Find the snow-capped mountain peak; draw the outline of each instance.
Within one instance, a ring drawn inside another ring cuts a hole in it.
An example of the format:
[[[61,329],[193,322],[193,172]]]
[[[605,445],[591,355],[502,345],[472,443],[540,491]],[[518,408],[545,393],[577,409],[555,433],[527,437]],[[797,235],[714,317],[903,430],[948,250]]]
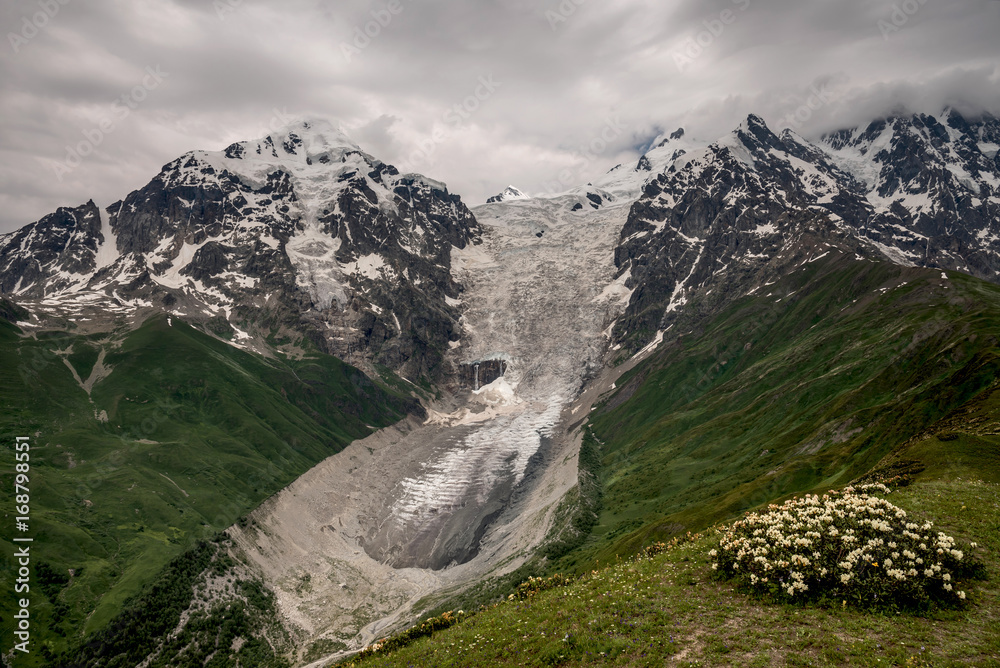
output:
[[[476,219],[444,184],[417,174],[405,174],[367,154],[334,123],[307,119],[252,141],[237,142],[221,151],[193,151],[166,165],[148,185],[100,212],[95,205],[63,210],[0,240],[0,290],[29,300],[80,289],[107,291],[148,306],[194,298],[183,314],[228,319],[239,309],[293,301],[300,312],[364,314],[360,329],[353,315],[335,326],[324,324],[322,336],[350,350],[369,350],[373,340],[387,341],[408,331],[404,310],[393,311],[393,297],[407,284],[440,305],[441,323],[461,316],[455,306],[459,289],[450,277],[450,251],[478,238]],[[752,266],[773,256],[807,224],[829,224],[896,263],[960,270],[997,282],[1000,272],[1000,121],[988,114],[970,121],[951,109],[936,115],[896,116],[836,132],[812,143],[789,129],[777,134],[753,113],[726,135],[710,143],[679,130],[662,134],[636,163],[619,165],[591,183],[558,194],[529,197],[512,185],[488,201],[491,208],[506,202],[521,211],[535,202],[575,215],[621,208],[627,216],[615,254],[625,289],[668,277],[659,290],[636,290],[647,302],[633,304],[649,321],[624,323],[624,329],[656,331],[670,324],[660,317],[678,310],[727,266]],[[441,326],[442,350],[455,341],[452,327]],[[549,240],[544,224],[536,224],[532,238]]]
[[[519,199],[529,199],[529,197],[516,187],[510,185],[497,195],[490,197],[487,201],[488,204],[496,203]]]
[[[750,115],[735,130],[709,145],[689,146],[661,170],[652,169],[622,231],[616,257],[625,286],[636,295],[616,335],[625,340],[633,331],[665,331],[684,305],[698,298],[705,309],[706,297],[749,292],[772,263],[806,254],[802,239],[809,237],[845,252],[885,258],[894,263],[962,271],[1000,283],[1000,161],[992,147],[1000,145],[1000,122],[990,115],[971,121],[948,109],[938,117],[920,114],[877,120],[864,127],[836,131],[813,144],[789,129],[776,136],[758,116]],[[669,148],[675,143],[671,140],[660,143],[645,159]]]
[[[357,168],[364,168],[363,163],[379,163],[376,159],[368,155],[337,125],[323,119],[310,119],[290,124],[259,139],[233,143],[221,151],[195,150],[177,159],[186,163],[176,174],[183,182],[189,175],[195,183],[203,177],[205,164],[219,172],[227,171],[255,184],[265,183],[277,169],[299,179],[312,179],[325,180],[335,172],[349,171],[351,162]]]
[[[593,181],[591,186],[612,195],[619,201],[631,201],[639,197],[649,180],[672,166],[677,170],[695,157],[703,154],[709,142],[687,134],[682,127],[674,131],[660,135],[651,142],[651,148],[645,152],[633,166],[619,165]]]
[[[360,147],[350,139],[341,127],[323,119],[310,119],[292,123],[260,139],[234,143],[224,151],[229,158],[252,158],[258,155],[260,160],[277,159],[296,162],[305,162],[322,161],[324,156],[333,161],[340,160],[345,152],[360,151]]]
[[[245,346],[250,339],[268,337],[277,326],[299,331],[339,356],[363,363],[365,356],[418,375],[439,364],[435,357],[455,336],[458,314],[453,305],[461,288],[450,277],[450,252],[478,239],[479,225],[464,204],[441,183],[415,174],[406,174],[362,151],[336,124],[316,119],[297,122],[259,139],[234,143],[220,151],[194,150],[165,165],[147,185],[100,212],[92,203],[76,209],[63,209],[0,240],[0,290],[26,300],[43,299],[73,305],[77,292],[86,291],[134,308],[160,308],[191,322],[212,323],[211,330]]]

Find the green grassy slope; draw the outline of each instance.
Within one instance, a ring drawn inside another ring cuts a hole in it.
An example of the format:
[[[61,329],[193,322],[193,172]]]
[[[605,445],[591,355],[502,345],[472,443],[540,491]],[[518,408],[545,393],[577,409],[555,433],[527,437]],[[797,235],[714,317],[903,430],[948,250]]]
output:
[[[938,528],[962,540],[979,542],[974,555],[986,564],[991,580],[961,583],[971,594],[965,610],[936,610],[924,616],[891,613],[872,614],[841,606],[822,608],[800,605],[773,605],[749,598],[726,583],[713,579],[707,553],[718,541],[713,535],[704,535],[654,556],[598,568],[572,584],[537,593],[528,600],[507,601],[395,651],[364,659],[347,659],[343,665],[362,667],[578,666],[583,665],[642,666],[812,666],[817,667],[862,666],[1000,666],[1000,589],[996,577],[1000,564],[1000,486],[967,478],[976,472],[956,467],[888,495],[888,500],[917,517],[931,517]]]
[[[836,251],[750,296],[744,297],[682,337],[670,331],[655,356],[633,370],[596,412],[589,435],[600,447],[603,512],[588,543],[558,565],[569,570],[634,552],[645,543],[728,519],[749,508],[789,494],[840,485],[862,475],[911,438],[944,426],[988,399],[1000,373],[1000,288],[954,272],[942,280],[942,272],[855,260]],[[995,440],[980,444],[977,456],[993,467],[998,457]]]
[[[337,359],[317,353],[303,360],[267,359],[240,351],[173,319],[157,316],[114,342],[68,335],[21,339],[14,327],[0,320],[0,431],[3,435],[0,469],[6,482],[14,471],[13,437],[31,436],[31,513],[32,559],[36,580],[39,566],[51,582],[31,587],[34,659],[39,659],[43,643],[60,652],[82,635],[103,627],[119,610],[124,600],[139,591],[172,559],[227,526],[316,463],[374,429],[394,422],[415,407],[413,400],[390,392]],[[13,590],[13,528],[5,530],[0,588]],[[69,368],[85,380],[97,365],[101,349],[110,374],[95,384],[89,398]],[[0,497],[6,514],[14,505],[12,485],[5,485]],[[10,625],[2,625],[0,640],[6,650],[12,645]],[[0,615],[9,620],[13,596],[3,597]]]

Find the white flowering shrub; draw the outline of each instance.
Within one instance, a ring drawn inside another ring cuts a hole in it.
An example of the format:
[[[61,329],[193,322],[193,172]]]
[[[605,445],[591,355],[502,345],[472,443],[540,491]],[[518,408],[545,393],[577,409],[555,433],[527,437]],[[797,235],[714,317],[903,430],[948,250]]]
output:
[[[857,607],[922,608],[932,601],[957,606],[966,600],[966,592],[959,588],[957,580],[976,569],[952,537],[933,531],[931,522],[920,524],[908,521],[906,512],[869,492],[890,493],[882,484],[869,484],[821,495],[810,495],[769,506],[767,513],[752,513],[724,529],[718,548],[711,550],[712,567],[723,579],[731,579],[759,594],[768,594],[780,600],[846,601]]]

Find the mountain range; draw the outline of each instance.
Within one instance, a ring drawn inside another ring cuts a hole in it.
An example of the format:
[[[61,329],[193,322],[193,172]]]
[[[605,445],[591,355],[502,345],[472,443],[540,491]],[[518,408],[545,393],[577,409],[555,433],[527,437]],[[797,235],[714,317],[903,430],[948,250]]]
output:
[[[235,340],[264,338],[290,327],[334,355],[360,362],[373,361],[420,376],[437,368],[448,345],[460,339],[458,302],[461,288],[451,274],[451,251],[481,241],[476,217],[444,184],[416,174],[400,175],[395,168],[367,154],[329,122],[305,121],[259,140],[236,143],[219,152],[194,151],[168,163],[148,185],[101,211],[93,202],[60,210],[0,239],[0,291],[18,300],[55,300],[67,294],[100,294],[121,306],[158,308],[200,322],[212,321]],[[788,130],[776,135],[753,114],[732,133],[713,143],[686,138],[682,129],[660,138],[632,169],[619,165],[594,182],[574,208],[577,212],[625,200],[632,207],[614,250],[620,281],[633,292],[625,318],[616,323],[615,343],[660,330],[693,293],[774,256],[804,229],[827,225],[852,237],[863,251],[902,265],[958,270],[996,283],[1000,274],[1000,121],[989,115],[971,122],[949,109],[937,117],[921,114],[876,120],[867,126],[833,132],[812,143]],[[531,199],[511,185],[487,204]]]

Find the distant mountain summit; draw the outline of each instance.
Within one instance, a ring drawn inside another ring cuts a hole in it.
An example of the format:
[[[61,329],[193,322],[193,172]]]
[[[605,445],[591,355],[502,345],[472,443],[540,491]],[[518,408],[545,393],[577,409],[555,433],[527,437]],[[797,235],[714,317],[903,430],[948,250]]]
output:
[[[508,186],[506,189],[497,195],[490,197],[487,201],[487,203],[496,203],[518,199],[528,199],[530,198],[514,186]]]

